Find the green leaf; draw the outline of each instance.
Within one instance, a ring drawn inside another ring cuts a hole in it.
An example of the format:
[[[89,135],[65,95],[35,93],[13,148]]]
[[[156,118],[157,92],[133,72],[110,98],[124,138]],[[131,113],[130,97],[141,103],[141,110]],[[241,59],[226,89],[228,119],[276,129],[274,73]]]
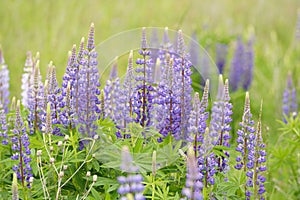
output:
[[[97,191],[95,190],[97,189],[92,188],[91,191],[92,194],[95,199],[101,199],[101,197]]]

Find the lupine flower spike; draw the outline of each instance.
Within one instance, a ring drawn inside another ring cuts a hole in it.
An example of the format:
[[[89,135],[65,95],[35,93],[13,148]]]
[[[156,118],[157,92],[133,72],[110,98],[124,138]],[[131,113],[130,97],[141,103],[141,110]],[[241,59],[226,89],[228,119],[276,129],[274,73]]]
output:
[[[240,127],[241,127],[237,132],[238,136],[237,141],[238,145],[236,149],[239,153],[240,154],[236,159],[237,165],[236,163],[235,168],[239,170],[243,169],[243,170],[247,177],[247,180],[245,186],[245,198],[248,200],[253,194],[252,190],[253,186],[253,178],[255,159],[255,155],[256,143],[255,145],[256,137],[254,125],[254,121],[252,119],[252,115],[250,109],[250,102],[249,93],[247,92],[246,94],[244,112],[242,122],[240,123]]]
[[[153,122],[152,116],[153,114],[153,107],[154,89],[152,85],[153,83],[152,77],[153,75],[153,63],[151,57],[151,51],[147,48],[149,48],[147,43],[146,34],[146,30],[144,27],[142,31],[141,48],[139,51],[139,53],[142,58],[138,58],[136,61],[137,66],[136,69],[136,74],[135,78],[136,82],[134,98],[133,105],[133,111],[136,115],[135,121],[140,124],[143,128],[151,126]]]
[[[229,132],[231,130],[230,123],[232,121],[231,117],[232,113],[232,104],[228,101],[230,100],[228,84],[228,80],[226,80],[224,85],[222,75],[220,75],[219,78],[219,89],[217,98],[213,105],[212,110],[210,125],[210,134],[212,141],[211,141],[213,146],[218,145],[226,147],[230,147],[229,142],[230,137]],[[224,157],[218,158],[218,165],[219,171],[226,171],[228,168],[228,164],[229,152],[224,152],[226,156],[227,157]]]
[[[24,125],[23,120],[21,116],[20,105],[20,100],[18,100],[17,103],[16,110],[15,127],[13,131],[14,134],[12,138],[11,137],[13,156],[12,154],[11,158],[13,161],[17,161],[18,163],[13,166],[13,171],[18,174],[17,175],[18,179],[22,181],[21,182],[24,187],[25,184],[25,180],[27,183],[27,187],[30,187],[30,179],[32,176],[32,170],[30,165],[31,159],[30,157],[31,153],[29,146],[30,142],[29,141],[29,137],[26,132],[26,128]]]
[[[186,182],[185,186],[182,191],[182,194],[187,198],[183,198],[182,200],[186,199],[191,200],[202,200],[203,198],[202,192],[203,184],[201,181],[201,175],[198,170],[198,167],[194,152],[193,147],[190,147],[188,151],[187,160],[187,165]]]
[[[3,56],[3,53],[1,47],[0,48],[0,102],[2,105],[6,113],[8,112],[9,96],[9,72]]]
[[[122,147],[121,164],[121,170],[127,174],[127,176],[119,176],[117,181],[121,184],[119,188],[118,187],[118,192],[121,196],[120,200],[145,200],[145,199],[144,195],[143,197],[144,185],[142,184],[143,178],[140,174],[137,174],[138,168],[139,167],[134,166],[132,157],[127,146]]]
[[[29,52],[27,52],[27,56],[24,67],[24,71],[22,77],[22,85],[21,87],[22,91],[21,96],[22,94],[22,103],[24,107],[28,108],[28,92],[30,88],[30,77],[32,73],[33,69],[33,63],[32,54],[29,50]]]
[[[297,98],[296,89],[294,85],[293,86],[293,82],[291,74],[289,72],[287,79],[287,85],[284,91],[283,96],[283,103],[282,107],[283,113],[283,119],[286,124],[287,122],[286,118],[290,117],[291,114],[293,117],[297,116],[298,109],[298,105]]]
[[[80,48],[79,52],[84,54],[82,55],[78,55],[78,59],[80,59],[80,65],[79,73],[80,75],[78,83],[80,86],[78,89],[78,95],[82,97],[78,99],[79,103],[78,104],[78,114],[79,132],[83,134],[83,136],[92,137],[96,134],[97,125],[96,124],[96,120],[98,119],[100,112],[100,102],[99,98],[100,92],[99,74],[97,66],[98,65],[97,58],[97,53],[94,48],[95,48],[94,41],[94,24],[91,24],[87,45],[87,49],[82,52]],[[82,144],[80,149],[83,148]]]
[[[226,64],[226,59],[228,52],[228,45],[220,43],[219,42],[216,46],[216,64],[219,70],[219,73],[222,74],[224,73],[224,69]]]
[[[253,179],[254,189],[254,197],[263,200],[265,199],[264,194],[266,192],[265,187],[266,178],[264,174],[264,173],[267,169],[266,164],[265,166],[266,160],[266,149],[265,151],[266,146],[264,142],[263,143],[262,133],[261,120],[262,112],[262,108],[263,102],[261,102],[260,114],[259,119],[257,126],[256,137],[256,145],[255,150],[256,148],[255,157],[255,163]]]

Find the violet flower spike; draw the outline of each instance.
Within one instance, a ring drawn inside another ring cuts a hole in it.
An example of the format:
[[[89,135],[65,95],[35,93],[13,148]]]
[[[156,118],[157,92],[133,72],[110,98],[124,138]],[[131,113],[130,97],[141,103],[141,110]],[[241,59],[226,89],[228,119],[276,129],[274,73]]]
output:
[[[192,200],[202,200],[203,198],[202,191],[203,187],[203,183],[201,179],[201,175],[199,172],[196,159],[195,158],[193,147],[190,147],[188,151],[187,160],[187,164],[186,183],[184,189],[183,187],[182,193],[187,199]]]
[[[248,43],[245,49],[244,56],[245,62],[243,71],[243,75],[242,86],[245,91],[248,91],[251,85],[252,80],[253,76],[254,60],[254,50],[253,48],[254,38],[251,38],[248,42]]]
[[[8,126],[6,118],[6,114],[4,109],[1,103],[0,104],[0,140],[2,145],[8,145],[8,140],[9,138],[7,132],[8,134]]]
[[[0,102],[2,105],[6,113],[8,112],[9,98],[10,93],[9,92],[9,71],[6,64],[3,56],[2,48],[0,46]]]
[[[142,33],[141,48],[139,51],[139,53],[142,58],[138,58],[136,61],[137,67],[135,70],[136,72],[135,81],[136,79],[135,87],[133,105],[133,111],[136,115],[135,122],[140,124],[143,128],[151,126],[153,122],[153,107],[154,109],[153,101],[154,95],[153,78],[152,80],[153,72],[153,63],[151,57],[151,52],[148,47],[146,36],[146,30],[147,29],[143,28]]]
[[[99,74],[97,66],[98,65],[97,58],[98,55],[94,48],[94,26],[92,23],[90,30],[87,47],[87,50],[83,50],[83,52],[79,51],[79,53],[83,53],[83,55],[78,55],[78,59],[81,59],[80,62],[79,72],[80,76],[78,82],[78,97],[81,96],[78,99],[78,114],[79,132],[85,137],[93,137],[96,133],[97,126],[96,121],[98,120],[100,113],[100,102],[99,98],[100,92]]]
[[[28,108],[28,92],[31,86],[30,84],[30,80],[33,69],[33,61],[32,54],[29,50],[26,55],[26,59],[23,71],[24,71],[22,75],[22,83],[21,88],[22,92],[21,93],[22,99],[22,103],[25,108]]]
[[[283,96],[283,103],[282,107],[283,113],[283,120],[286,124],[287,122],[286,118],[290,117],[291,116],[296,117],[298,113],[298,106],[296,90],[295,85],[294,87],[293,82],[291,74],[289,72],[287,79],[287,85],[284,91]]]
[[[257,137],[255,133],[254,122],[252,119],[252,115],[250,109],[250,101],[249,94],[250,93],[246,92],[244,112],[242,121],[240,124],[241,128],[237,131],[238,136],[237,141],[238,145],[236,149],[239,153],[240,154],[236,159],[237,164],[234,167],[239,170],[243,169],[244,173],[246,173],[247,179],[245,186],[245,197],[246,199],[250,199],[250,198],[253,194],[249,188],[253,188],[253,176],[255,169],[254,170],[255,160],[255,150],[256,146],[255,142]]]
[[[220,43],[217,43],[216,46],[216,64],[219,70],[219,73],[222,74],[224,73],[224,69],[226,64],[226,59],[228,52],[228,45]]]
[[[245,48],[241,38],[239,37],[236,44],[236,48],[231,62],[230,72],[229,85],[230,85],[233,92],[237,90],[240,86],[240,84],[242,80],[241,78],[242,76],[245,63],[245,57],[244,59],[245,53]]]
[[[12,168],[17,174],[18,179],[21,180],[23,187],[25,184],[25,180],[27,183],[27,187],[30,187],[30,179],[33,175],[32,174],[32,169],[30,165],[31,159],[30,157],[31,153],[29,146],[29,144],[30,146],[29,137],[26,132],[26,127],[21,116],[20,105],[20,100],[17,101],[16,111],[15,126],[13,130],[14,135],[11,138],[13,155],[11,157],[12,160],[14,160],[18,161],[18,164],[13,166]]]
[[[121,158],[121,170],[127,174],[126,176],[120,176],[117,178],[119,183],[120,183],[120,187],[117,190],[121,197],[120,199],[127,199],[126,197],[130,196],[132,199],[139,200],[145,200],[145,198],[143,194],[144,189],[144,185],[142,183],[143,179],[142,175],[137,173],[138,171],[138,167],[134,166],[132,157],[127,146],[122,147]]]

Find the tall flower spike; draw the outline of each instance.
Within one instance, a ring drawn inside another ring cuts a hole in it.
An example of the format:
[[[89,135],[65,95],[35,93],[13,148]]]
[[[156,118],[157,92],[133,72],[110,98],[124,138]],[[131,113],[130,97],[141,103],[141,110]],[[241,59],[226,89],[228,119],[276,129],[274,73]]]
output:
[[[29,50],[26,55],[26,59],[23,71],[24,71],[22,75],[22,84],[21,88],[22,92],[21,94],[22,98],[22,103],[25,108],[28,108],[28,92],[30,88],[30,75],[32,74],[33,68],[33,61],[32,54]]]
[[[68,64],[67,65],[65,74],[63,75],[63,79],[61,91],[59,98],[59,102],[60,112],[59,116],[61,121],[64,126],[68,128],[72,128],[76,123],[76,100],[77,100],[76,96],[77,82],[77,78],[79,70],[79,65],[77,61],[76,49],[76,45],[74,44],[72,48],[72,50],[69,54]],[[69,96],[66,95],[68,94]]]
[[[250,101],[249,94],[250,93],[246,92],[244,112],[242,122],[240,123],[240,127],[241,127],[237,132],[238,137],[237,140],[238,146],[236,147],[236,151],[238,151],[240,155],[235,159],[237,163],[234,167],[239,170],[243,169],[243,170],[247,177],[247,181],[245,185],[245,197],[246,199],[250,199],[250,198],[253,194],[251,191],[253,187],[253,179],[255,159],[255,145],[256,137],[254,125],[254,121],[252,119],[252,115],[250,109]]]
[[[18,100],[17,103],[16,109],[15,126],[13,131],[14,135],[11,137],[13,154],[10,158],[14,161],[18,161],[18,164],[13,166],[13,171],[17,173],[17,176],[19,180],[21,180],[23,187],[25,184],[25,180],[27,183],[27,187],[30,187],[30,177],[32,177],[32,169],[30,165],[31,160],[30,156],[31,152],[29,146],[30,145],[29,138],[26,132],[26,126],[24,126],[23,120],[21,116],[20,105],[20,100]]]
[[[56,68],[53,64],[50,69],[49,82],[48,102],[50,102],[51,108],[52,120],[52,124],[57,125],[60,124],[59,115],[59,110],[60,110],[59,106],[59,102],[60,102],[63,100],[61,94],[60,96],[61,90],[58,86],[58,84],[56,76]],[[60,130],[56,125],[55,127],[53,129],[53,134],[57,135],[61,135]]]
[[[190,42],[190,46],[189,50],[190,56],[190,60],[193,66],[199,66],[200,62],[199,64],[199,57],[200,51],[198,43],[198,40],[196,32],[195,31],[192,35],[192,40]]]
[[[216,64],[219,70],[219,73],[222,74],[224,73],[224,68],[226,64],[226,59],[228,52],[228,45],[220,43],[219,43],[217,44],[216,45]]]
[[[191,83],[192,85],[191,75],[192,73],[191,68],[192,64],[189,60],[189,58],[188,53],[187,53],[182,31],[180,30],[178,31],[177,44],[177,49],[176,54],[172,54],[172,56],[174,60],[174,68],[175,72],[174,77],[176,77],[176,81],[175,82],[176,86],[180,91],[180,109],[181,117],[180,126],[181,132],[180,137],[185,140],[188,136],[187,130],[188,126],[188,122],[191,109],[191,105],[192,97],[191,95],[192,91]]]
[[[224,85],[222,75],[220,75],[219,78],[219,89],[217,99],[214,103],[212,109],[211,119],[210,124],[210,135],[212,139],[213,137],[212,144],[213,145],[218,145],[222,146],[229,147],[229,139],[231,138],[229,134],[230,130],[231,130],[230,123],[232,121],[231,117],[232,113],[232,105],[229,101],[230,99],[228,87],[228,80],[226,80]],[[216,158],[218,163],[218,168],[220,172],[226,172],[229,168],[228,164],[229,152],[225,151],[224,153],[226,157],[220,156]]]
[[[131,50],[129,54],[128,60],[127,71],[125,75],[124,81],[121,87],[119,100],[121,105],[121,124],[119,124],[121,128],[126,129],[128,123],[132,122],[133,120],[133,103],[134,85],[134,81],[133,60],[133,51]]]
[[[3,55],[2,49],[0,46],[0,102],[3,106],[4,109],[6,113],[8,112],[9,96],[9,71],[5,62]]]
[[[87,49],[88,51],[92,51],[95,47],[94,42],[95,29],[94,28],[94,23],[91,23],[89,35],[88,34]]]
[[[126,172],[127,176],[119,176],[117,181],[121,184],[119,188],[118,187],[118,192],[121,196],[121,199],[126,199],[145,200],[145,199],[144,195],[143,197],[144,185],[142,184],[143,178],[141,174],[137,174],[138,168],[132,164],[133,160],[131,155],[127,146],[122,147],[121,160],[121,171]]]
[[[145,128],[151,126],[153,122],[152,116],[153,114],[153,100],[154,96],[153,77],[153,63],[151,57],[151,52],[148,48],[146,37],[146,30],[144,27],[142,31],[141,48],[139,51],[141,58],[136,59],[136,64],[138,65],[135,70],[136,74],[135,78],[136,82],[134,94],[133,111],[136,115],[135,121]]]
[[[8,126],[6,118],[6,115],[3,107],[1,103],[0,104],[0,140],[3,145],[7,145],[8,144],[8,140],[9,138],[7,132],[8,134]]]
[[[187,160],[187,165],[186,182],[185,187],[182,191],[182,194],[189,200],[201,200],[203,199],[202,192],[203,184],[201,180],[201,175],[198,170],[197,163],[194,152],[193,147],[190,147],[188,151]]]
[[[261,122],[262,110],[263,101],[261,101],[261,105],[259,119],[257,126],[256,137],[256,145],[255,150],[256,148],[255,157],[255,163],[253,179],[254,185],[254,197],[259,199],[264,200],[264,193],[266,192],[264,183],[265,185],[266,178],[264,175],[264,173],[267,169],[265,165],[266,161],[266,152],[265,150],[266,146],[263,141],[262,134]]]
[[[120,93],[120,81],[118,77],[118,57],[116,57],[112,66],[109,80],[106,81],[106,85],[104,87],[104,98],[105,104],[104,102],[105,108],[105,112],[106,116],[104,117],[110,117],[117,124],[120,119],[120,105],[119,101]]]
[[[230,80],[229,85],[230,85],[233,92],[237,90],[239,88],[241,81],[241,77],[243,73],[243,69],[245,64],[245,57],[244,59],[245,54],[245,50],[244,45],[241,38],[239,37],[236,44],[236,48],[231,62],[230,75],[229,82]]]
[[[294,118],[298,113],[298,105],[296,92],[296,88],[294,87],[292,78],[291,73],[289,73],[287,79],[287,85],[284,91],[283,96],[283,103],[282,107],[283,113],[283,120],[286,124],[287,122],[286,118],[291,116],[289,115],[292,115]]]
[[[244,69],[243,70],[243,74],[242,78],[243,78],[242,82],[242,86],[245,91],[248,91],[250,87],[252,80],[254,64],[254,55],[253,44],[254,40],[252,37],[248,42],[247,46],[246,47],[244,55],[245,61]]]
[[[87,50],[83,50],[81,44],[80,46],[78,56],[80,66],[79,67],[79,72],[80,76],[78,80],[78,96],[78,114],[79,132],[85,137],[93,137],[96,133],[97,126],[96,121],[99,117],[100,111],[100,102],[99,98],[100,92],[99,86],[100,87],[99,79],[100,77],[97,66],[98,66],[97,57],[98,55],[94,48],[94,26],[92,23],[90,30],[88,39]]]
[[[166,136],[170,135],[176,139],[180,139],[181,135],[180,122],[181,124],[180,101],[179,102],[181,92],[176,86],[176,80],[174,68],[173,62],[174,64],[173,58],[170,58],[170,54],[166,54],[165,66],[163,67],[165,68],[162,75],[161,80],[157,87],[157,94],[155,100],[156,105],[157,103],[156,110],[156,114],[155,116],[157,121],[156,126],[163,138],[159,138],[158,141],[160,141]]]
[[[38,129],[40,129],[41,122],[44,118],[45,111],[43,110],[44,106],[44,92],[43,83],[41,82],[41,78],[39,66],[39,60],[35,60],[34,63],[34,67],[31,76],[30,83],[30,87],[28,93],[28,104],[29,112],[28,119],[30,131],[31,134],[35,133]]]

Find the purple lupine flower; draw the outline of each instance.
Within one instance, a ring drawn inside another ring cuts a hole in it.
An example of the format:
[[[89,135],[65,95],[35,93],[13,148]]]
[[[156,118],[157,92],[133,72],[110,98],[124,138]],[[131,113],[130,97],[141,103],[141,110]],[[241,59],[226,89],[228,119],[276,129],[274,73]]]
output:
[[[245,61],[242,78],[242,86],[245,91],[248,91],[250,87],[252,80],[253,76],[254,58],[253,41],[254,40],[253,38],[249,40],[247,45],[245,49],[244,56]]]
[[[246,199],[250,199],[250,196],[254,195],[253,194],[250,190],[253,186],[253,178],[255,159],[255,145],[256,137],[255,133],[254,122],[252,119],[252,115],[250,109],[250,101],[249,94],[248,92],[246,93],[244,111],[242,122],[240,124],[241,128],[237,131],[238,136],[237,141],[238,145],[236,149],[239,153],[240,154],[236,159],[237,164],[234,167],[239,170],[243,169],[247,176],[246,187],[247,188],[245,192]]]
[[[128,62],[127,70],[124,81],[121,87],[120,91],[120,95],[119,99],[121,107],[121,121],[123,121],[118,125],[124,129],[126,129],[128,123],[132,122],[133,120],[133,102],[134,86],[134,82],[133,63],[133,51],[130,51]]]
[[[37,55],[36,59],[34,62],[34,67],[31,75],[30,76],[30,87],[28,91],[28,106],[29,112],[28,119],[28,123],[30,130],[30,134],[32,134],[36,132],[36,131],[40,129],[41,131],[41,121],[43,121],[45,112],[44,109],[44,102],[45,98],[44,93],[44,87],[41,78],[39,66],[39,55]]]
[[[43,100],[45,101],[47,101],[43,103],[49,102],[51,106],[52,123],[53,125],[57,125],[60,124],[60,120],[59,115],[60,109],[59,102],[62,102],[63,98],[60,93],[61,93],[61,88],[59,88],[56,76],[56,68],[54,65],[50,65],[48,80],[48,91],[47,99]],[[63,135],[60,133],[60,129],[56,126],[54,126],[53,129],[53,134],[56,135]]]
[[[241,75],[242,77],[245,61],[245,50],[244,45],[241,38],[239,37],[236,44],[236,48],[232,59],[230,71],[229,85],[230,85],[233,92],[237,90],[239,88],[241,80]]]
[[[99,78],[99,74],[97,66],[98,65],[97,58],[97,53],[94,48],[94,24],[92,24],[90,28],[89,36],[88,37],[87,50],[82,51],[84,52],[79,51],[79,53],[83,53],[83,55],[78,55],[78,59],[80,59],[80,67],[79,72],[80,76],[78,82],[78,97],[78,115],[79,131],[84,135],[82,136],[93,137],[96,133],[97,126],[96,121],[100,113],[100,107],[99,109],[100,102],[99,97],[100,93],[99,86],[100,88]]]
[[[150,59],[151,52],[148,48],[146,37],[146,30],[144,27],[142,33],[141,48],[138,53],[143,57],[137,59],[135,63],[139,66],[136,69],[136,74],[135,78],[136,82],[135,87],[133,105],[133,111],[136,115],[135,122],[139,123],[143,127],[148,127],[152,125],[152,121],[153,109],[154,87],[152,86],[153,82],[152,78],[153,74],[153,63],[151,57]]]
[[[120,106],[119,100],[120,94],[119,96],[120,90],[120,81],[118,75],[118,66],[117,61],[118,63],[118,58],[116,58],[112,66],[112,68],[110,74],[110,78],[106,81],[106,85],[104,87],[104,103],[105,113],[105,117],[110,117],[116,124],[119,119],[120,121],[119,108],[120,110],[119,106]]]
[[[210,136],[211,142],[213,146],[218,145],[228,147],[230,147],[229,141],[230,137],[229,132],[231,130],[230,123],[232,121],[231,117],[232,113],[232,105],[229,101],[230,99],[228,85],[228,80],[225,81],[225,85],[223,82],[223,78],[221,74],[219,77],[219,86],[217,98],[213,105],[212,110],[210,125]],[[229,152],[226,151],[224,152],[226,156],[227,157],[217,158],[218,162],[218,167],[220,171],[222,171],[226,172],[229,167],[228,164]]]
[[[189,49],[190,59],[191,62],[193,66],[199,66],[200,62],[199,64],[199,55],[200,51],[198,43],[197,35],[195,31],[194,33],[193,33],[191,38],[192,38]]]
[[[22,99],[22,103],[25,108],[28,108],[28,93],[31,86],[30,85],[30,79],[32,74],[33,68],[33,64],[32,53],[29,51],[28,50],[26,57],[26,59],[24,67],[24,71],[22,75],[22,83],[21,87],[22,93],[21,92]]]
[[[5,111],[1,103],[0,104],[0,140],[3,145],[7,145],[8,143],[8,137],[9,139],[7,132],[8,134],[8,125],[7,123]]]
[[[132,157],[127,146],[122,147],[121,160],[121,170],[127,174],[127,176],[120,176],[117,178],[119,183],[121,184],[119,188],[118,189],[118,193],[119,193],[121,197],[120,199],[127,199],[126,197],[130,196],[132,198],[130,199],[141,200],[145,200],[145,199],[144,195],[143,197],[144,185],[142,184],[143,178],[141,174],[137,174],[138,170],[138,167],[134,166]]]
[[[155,118],[156,116],[156,126],[163,138],[159,138],[159,141],[170,134],[176,139],[180,139],[181,132],[180,125],[181,120],[180,103],[180,91],[176,87],[174,73],[175,73],[173,65],[173,59],[170,59],[170,55],[167,54],[164,68],[163,69],[163,73],[160,82],[157,87],[157,95],[154,101],[157,105],[155,109],[156,109]]]
[[[74,127],[76,123],[75,100],[76,80],[79,68],[79,65],[77,61],[76,50],[76,45],[73,45],[73,47],[70,55],[68,61],[65,74],[63,75],[63,79],[60,97],[58,98],[62,101],[59,102],[59,106],[61,110],[59,110],[59,117],[61,122],[64,126],[68,128],[72,128]]]
[[[262,134],[261,124],[262,104],[261,106],[260,115],[257,127],[256,138],[256,142],[255,140],[256,146],[255,151],[256,149],[255,156],[255,168],[253,177],[254,191],[255,198],[258,197],[261,199],[265,199],[264,196],[265,191],[266,193],[265,185],[266,179],[264,175],[264,173],[266,170],[267,169],[265,165],[266,163],[266,152],[265,150],[266,146],[263,141]]]
[[[284,91],[283,96],[283,103],[282,107],[284,118],[284,122],[287,123],[287,122],[286,118],[290,116],[291,114],[294,118],[297,115],[298,111],[298,105],[296,92],[296,88],[294,87],[292,77],[290,73],[289,72],[287,79],[287,85]]]
[[[200,147],[204,142],[204,137],[205,131],[207,127],[207,122],[209,115],[208,111],[207,113],[208,101],[209,79],[208,81],[207,79],[206,83],[201,102],[200,103],[199,95],[196,91],[193,101],[193,108],[190,115],[189,121],[189,125],[188,130],[190,134],[188,140],[189,141],[194,143],[194,145],[195,155],[198,156],[197,152],[199,151]]]
[[[191,147],[188,152],[187,159],[187,165],[186,182],[185,186],[182,191],[182,193],[187,199],[192,200],[201,200],[203,199],[202,192],[203,184],[202,179],[202,174],[200,173],[199,172],[196,159],[195,160],[195,156],[193,148]]]
[[[2,49],[0,47],[0,102],[2,105],[6,113],[8,112],[9,96],[9,71],[5,62],[3,55]]]
[[[191,75],[192,73],[191,68],[192,64],[189,60],[189,56],[186,50],[185,44],[182,32],[181,30],[178,31],[177,46],[178,44],[176,54],[171,54],[171,56],[174,60],[174,72],[175,70],[174,76],[176,80],[174,84],[176,84],[176,87],[181,91],[180,98],[180,104],[181,120],[180,125],[181,133],[180,137],[185,140],[188,136],[187,130],[188,126],[188,122],[191,109],[191,102],[192,98],[191,95],[192,91],[191,82],[192,84]]]
[[[153,63],[154,61],[155,63],[158,58],[159,52],[159,40],[157,32],[157,29],[153,29],[150,40],[150,44],[149,46],[151,50],[151,58],[153,61]],[[156,78],[154,75],[154,79]]]
[[[226,64],[226,59],[228,52],[228,45],[220,43],[217,43],[216,46],[216,64],[219,70],[219,73],[222,74],[224,73],[224,68]]]
[[[20,102],[18,99],[16,109],[15,126],[13,130],[14,135],[11,138],[13,155],[11,157],[12,160],[14,160],[18,161],[18,164],[13,166],[13,169],[17,174],[18,179],[21,180],[23,187],[25,183],[26,180],[27,183],[27,187],[30,187],[30,177],[32,177],[32,169],[30,165],[31,160],[30,156],[31,152],[29,146],[30,145],[28,133],[27,135],[26,131],[26,127],[23,122],[20,111]]]

